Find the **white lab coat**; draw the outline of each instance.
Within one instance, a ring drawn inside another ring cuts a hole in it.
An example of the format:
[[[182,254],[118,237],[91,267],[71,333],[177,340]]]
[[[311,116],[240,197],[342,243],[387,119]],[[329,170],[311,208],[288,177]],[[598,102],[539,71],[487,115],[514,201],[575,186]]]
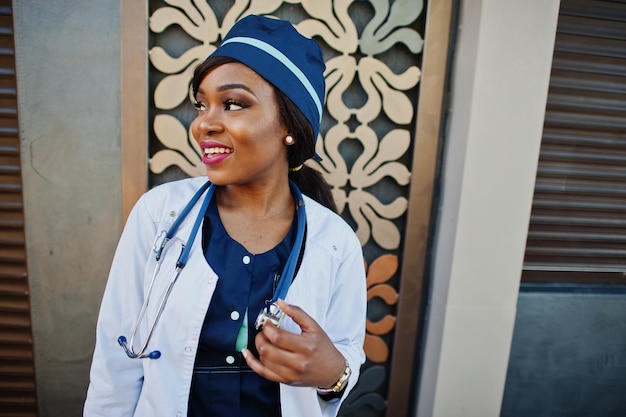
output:
[[[218,277],[206,262],[201,245],[201,229],[194,241],[189,260],[173,289],[148,347],[148,352],[158,348],[163,355],[158,359],[129,359],[116,340],[121,334],[129,338],[143,302],[155,264],[152,248],[158,232],[168,229],[196,190],[205,182],[207,178],[192,178],[161,185],[146,193],[138,202],[130,214],[117,248],[100,310],[96,334],[96,343],[90,375],[90,383],[84,408],[84,417],[137,416],[146,417],[187,415],[188,398],[200,332]],[[353,372],[346,391],[351,390],[358,378],[360,365],[366,360],[363,349],[366,307],[366,286],[361,245],[350,227],[337,215],[305,196],[307,219],[306,248],[299,271],[286,297],[287,302],[301,307],[324,329],[337,348],[347,359]],[[282,415],[286,417],[331,417],[338,412],[341,400],[323,401],[313,388],[280,385]],[[172,268],[164,265],[158,277],[144,321],[139,329],[135,349],[143,342],[164,291],[170,280]],[[199,201],[181,225],[176,235],[186,242],[200,208]],[[298,332],[298,327],[288,317],[282,327]],[[172,261],[179,255],[168,254]]]

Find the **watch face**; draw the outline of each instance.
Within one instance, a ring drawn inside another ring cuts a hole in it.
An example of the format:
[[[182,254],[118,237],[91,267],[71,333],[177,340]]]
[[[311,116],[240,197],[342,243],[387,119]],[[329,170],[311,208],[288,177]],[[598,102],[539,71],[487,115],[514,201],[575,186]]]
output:
[[[347,383],[351,374],[351,370],[349,366],[347,364],[346,367],[342,376],[337,383],[336,388],[337,388],[336,392],[340,392],[344,390],[347,385]]]

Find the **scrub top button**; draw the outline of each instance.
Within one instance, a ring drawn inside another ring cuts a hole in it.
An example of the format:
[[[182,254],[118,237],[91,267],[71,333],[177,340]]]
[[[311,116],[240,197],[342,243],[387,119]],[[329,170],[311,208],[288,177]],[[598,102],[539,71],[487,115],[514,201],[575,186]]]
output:
[[[237,321],[238,320],[240,316],[239,312],[235,311],[232,311],[230,316],[233,321]]]
[[[229,364],[233,364],[235,362],[235,358],[232,356],[230,355],[226,357],[226,362]]]
[[[250,263],[251,259],[248,255],[245,255],[242,260],[245,265],[248,265]]]

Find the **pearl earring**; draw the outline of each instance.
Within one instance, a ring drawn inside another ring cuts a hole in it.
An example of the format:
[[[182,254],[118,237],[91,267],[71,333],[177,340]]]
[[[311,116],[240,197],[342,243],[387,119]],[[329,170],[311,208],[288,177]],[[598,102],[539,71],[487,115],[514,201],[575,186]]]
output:
[[[289,136],[286,136],[284,141],[286,145],[291,145],[295,143],[295,142],[294,138],[290,135],[287,135]]]

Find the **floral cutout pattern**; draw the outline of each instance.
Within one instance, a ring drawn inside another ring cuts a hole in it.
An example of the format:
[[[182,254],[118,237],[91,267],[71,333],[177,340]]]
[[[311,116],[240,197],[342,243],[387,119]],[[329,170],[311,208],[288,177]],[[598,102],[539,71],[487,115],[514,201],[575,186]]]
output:
[[[393,277],[398,268],[398,258],[394,255],[387,254],[378,258],[369,266],[367,274],[367,296],[368,302],[374,298],[380,298],[387,305],[395,305],[398,300],[398,293],[393,286],[384,283]],[[386,315],[378,321],[373,321],[368,318],[366,324],[366,329],[367,333],[365,337],[364,348],[368,360],[379,363],[384,363],[388,358],[389,354],[389,350],[387,345],[381,337],[391,332],[395,326],[396,318],[391,315]]]
[[[215,50],[219,41],[237,20],[248,14],[272,15],[284,4],[298,4],[309,16],[295,25],[306,36],[320,39],[333,49],[335,56],[327,59],[325,76],[327,85],[326,108],[329,128],[317,142],[317,152],[323,159],[320,163],[309,161],[320,169],[331,186],[340,211],[347,210],[355,225],[357,235],[363,245],[371,241],[385,250],[395,250],[400,246],[401,234],[395,221],[407,211],[407,198],[401,194],[384,203],[370,189],[386,178],[401,187],[409,184],[410,174],[408,167],[398,160],[406,156],[411,143],[410,126],[415,113],[415,107],[406,93],[419,83],[420,71],[417,66],[410,66],[396,74],[379,56],[398,44],[415,54],[421,52],[423,41],[417,31],[408,27],[422,12],[423,2],[412,0],[370,0],[375,14],[363,29],[360,38],[356,26],[348,12],[355,0],[329,1],[310,0],[296,1],[259,0],[255,1],[235,1],[219,23],[215,13],[206,0],[163,0],[168,6],[156,9],[150,17],[149,26],[152,33],[161,33],[174,28],[182,31],[196,43],[178,56],[173,56],[161,46],[155,45],[149,51],[150,62],[158,72],[165,75],[153,89],[154,106],[158,112],[153,119],[153,133],[163,147],[150,156],[150,171],[158,175],[173,165],[189,176],[204,175],[199,149],[181,120],[170,113],[188,101],[189,86],[193,68]],[[361,107],[351,107],[344,102],[343,96],[353,83],[358,83],[367,97]],[[350,167],[340,152],[341,144],[351,140],[357,141],[363,150]],[[396,125],[380,138],[372,124],[382,117]],[[351,120],[356,120],[358,127],[350,129]]]

